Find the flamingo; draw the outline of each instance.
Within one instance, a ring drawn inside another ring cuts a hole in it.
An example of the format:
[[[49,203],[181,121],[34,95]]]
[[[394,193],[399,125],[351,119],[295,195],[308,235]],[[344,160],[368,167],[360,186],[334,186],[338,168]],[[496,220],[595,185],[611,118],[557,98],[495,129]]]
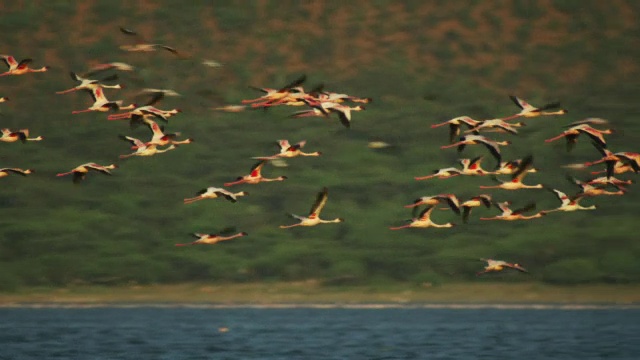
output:
[[[479,156],[472,159],[460,159],[459,162],[463,166],[462,171],[462,175],[482,176],[492,174],[495,172],[490,172],[483,169],[482,170],[481,163],[484,156]]]
[[[519,117],[531,118],[533,117],[555,115],[562,115],[567,113],[567,109],[562,109],[555,111],[546,111],[546,110],[560,107],[560,103],[556,102],[554,103],[550,103],[538,108],[531,105],[525,101],[515,96],[511,95],[510,94],[510,98],[518,107],[522,108],[520,112],[516,114],[502,119],[502,120],[507,121]]]
[[[543,184],[531,185],[527,185],[521,182],[527,173],[527,169],[531,166],[533,160],[533,156],[526,156],[522,161],[519,167],[511,176],[511,181],[503,182],[493,176],[493,180],[501,184],[493,186],[480,186],[480,188],[485,189],[499,188],[507,190],[530,189],[543,188]]]
[[[299,77],[290,83],[278,89],[268,88],[263,88],[252,86],[248,87],[261,92],[265,94],[255,99],[243,100],[240,102],[243,104],[249,104],[253,103],[255,106],[253,107],[262,106],[270,102],[279,100],[283,98],[288,95],[291,89],[299,86],[306,81],[306,75],[303,74]]]
[[[534,210],[536,206],[535,203],[530,203],[524,207],[519,209],[512,210],[508,207],[512,203],[507,201],[508,202],[494,203],[495,206],[499,208],[502,212],[501,214],[490,218],[481,217],[480,220],[502,220],[506,221],[525,220],[529,220],[542,217],[547,214],[543,211],[529,216],[522,214],[528,211]]]
[[[106,175],[112,175],[110,170],[118,168],[117,164],[112,164],[104,166],[100,165],[96,163],[90,162],[78,166],[68,172],[58,173],[57,176],[60,177],[69,175],[73,175],[73,182],[78,183],[85,178],[86,174],[90,171],[94,171],[102,173]]]
[[[139,121],[146,115],[151,115],[168,122],[168,118],[182,111],[180,109],[162,110],[155,107],[153,105],[162,99],[166,95],[162,92],[156,92],[148,102],[144,105],[140,107],[134,107],[132,111],[127,112],[118,114],[112,114],[108,116],[108,120],[116,120],[131,119],[132,123]]]
[[[494,141],[489,139],[484,136],[478,135],[467,135],[460,138],[460,141],[447,145],[441,146],[441,149],[456,147],[459,153],[464,149],[466,145],[481,144],[485,146],[496,159],[499,165],[501,161],[501,155],[499,146],[504,146],[512,144],[510,141]]]
[[[592,127],[589,124],[583,123],[574,126],[564,131],[560,135],[544,140],[548,143],[565,137],[567,146],[567,151],[572,150],[576,143],[577,139],[580,134],[585,134],[589,136],[594,142],[598,143],[601,147],[606,148],[607,145],[603,135],[606,134],[611,134],[615,131],[611,129],[599,130]]]
[[[173,150],[177,148],[176,144],[172,144],[168,147],[164,149],[158,149],[157,145],[153,144],[147,144],[136,138],[120,135],[119,137],[123,140],[131,142],[136,151],[134,153],[118,156],[122,159],[127,158],[134,156],[151,156]]]
[[[32,61],[32,59],[24,59],[19,62],[12,56],[8,55],[0,55],[0,59],[1,57],[9,68],[9,70],[3,73],[0,73],[0,77],[10,75],[21,75],[29,73],[40,72],[45,72],[51,67],[45,66],[41,68],[37,69],[30,68],[29,65]]]
[[[481,258],[480,260],[487,263],[483,271],[477,272],[476,275],[479,276],[488,273],[495,272],[499,272],[504,270],[507,268],[512,268],[524,273],[528,273],[528,271],[516,263],[509,263],[501,260],[487,259]]]
[[[189,204],[200,200],[209,199],[213,199],[223,197],[229,201],[233,203],[237,202],[237,197],[248,195],[248,192],[243,191],[234,193],[222,188],[212,187],[208,187],[197,192],[197,196],[189,198],[184,198],[184,204]]]
[[[155,51],[159,48],[164,49],[178,56],[180,55],[176,49],[172,47],[162,44],[154,43],[150,43],[145,40],[133,30],[121,27],[120,26],[120,31],[124,34],[129,36],[136,37],[136,43],[133,45],[123,45],[119,48],[126,51],[135,52],[150,52]]]
[[[351,111],[361,111],[366,109],[364,106],[360,105],[353,107],[348,106],[333,102],[326,103],[322,103],[321,108],[330,113],[336,113],[338,116],[340,121],[345,128],[350,128],[351,120]]]
[[[344,101],[350,101],[358,103],[363,103],[367,104],[373,101],[373,99],[369,97],[364,98],[338,93],[326,91],[320,91],[320,95],[321,95],[323,100],[334,102],[338,102],[340,103]],[[312,94],[315,91],[311,91]]]
[[[510,175],[517,171],[520,166],[522,159],[518,159],[507,162],[501,162],[499,168],[493,173],[495,174],[506,175]],[[537,169],[531,166],[526,169],[526,172],[530,173],[534,173],[538,171]]]
[[[6,128],[1,129],[2,134],[0,137],[0,141],[5,142],[15,142],[19,140],[23,143],[25,143],[28,141],[40,141],[45,138],[42,136],[38,136],[34,138],[29,138],[29,129],[21,129],[16,131],[12,131]]]
[[[158,125],[155,121],[151,120],[152,119],[143,118],[143,121],[148,125],[151,130],[153,135],[151,140],[143,144],[146,146],[154,145],[157,146],[163,146],[172,144],[177,145],[189,144],[194,141],[191,137],[183,140],[175,140],[176,137],[180,135],[180,133],[171,133],[167,134],[163,132],[163,127]],[[139,146],[135,145],[130,148],[133,150],[137,150]]]
[[[582,193],[580,193],[571,197],[567,196],[567,194],[556,189],[547,188],[549,191],[553,192],[556,196],[561,202],[561,206],[557,208],[550,210],[543,211],[546,213],[558,211],[563,211],[567,212],[581,210],[595,210],[597,206],[593,205],[588,207],[584,207],[579,204],[580,200],[586,196]]]
[[[631,163],[627,163],[619,161],[616,161],[613,167],[613,174],[620,174],[628,172],[635,172],[634,168]],[[564,166],[568,168],[579,169],[586,168],[586,164],[570,164]],[[606,167],[604,170],[598,171],[592,171],[591,174],[595,175],[600,174],[607,173]]]
[[[110,63],[104,63],[98,64],[90,68],[87,72],[82,75],[85,76],[90,76],[100,72],[112,69],[120,71],[134,71],[135,67],[129,64],[121,62],[112,62]]]
[[[238,112],[242,112],[248,109],[248,105],[224,105],[226,106],[216,107],[211,109],[218,111],[231,112],[235,113]]]
[[[193,233],[189,234],[198,239],[198,240],[188,243],[183,243],[175,244],[175,246],[201,245],[199,244],[211,245],[223,241],[230,240],[249,235],[245,232],[241,232],[228,236],[224,236],[216,234]]]
[[[305,153],[300,149],[305,146],[306,142],[304,140],[297,143],[298,144],[291,145],[288,140],[284,139],[285,140],[278,140],[277,143],[280,148],[280,152],[274,155],[265,157],[253,157],[253,159],[266,160],[272,160],[278,158],[291,158],[299,156],[321,156],[323,153],[316,151],[317,152]]]
[[[256,184],[262,182],[283,181],[288,178],[285,176],[280,176],[276,178],[266,178],[261,175],[261,171],[264,166],[267,162],[267,160],[261,160],[253,166],[251,170],[250,174],[243,176],[238,177],[236,181],[225,183],[224,182],[224,186],[228,187],[233,185],[245,183],[250,184]]]
[[[596,149],[601,153],[603,157],[599,160],[585,163],[584,166],[590,166],[604,162],[606,163],[607,169],[606,173],[607,177],[611,177],[614,173],[615,168],[617,163],[623,163],[628,165],[632,167],[633,171],[637,173],[640,169],[640,153],[628,152],[620,152],[614,153],[607,149],[601,146],[596,142],[592,142]]]
[[[440,179],[444,179],[460,175],[463,175],[462,170],[452,167],[448,167],[450,168],[444,168],[436,170],[433,171],[433,174],[425,176],[418,177],[414,177],[414,179],[418,181],[431,179],[432,178],[437,177]]]
[[[464,202],[460,205],[463,210],[462,213],[463,223],[468,223],[468,219],[471,212],[472,208],[477,207],[483,205],[487,208],[491,208],[492,199],[491,195],[485,194],[480,194],[482,195],[475,196]]]
[[[87,109],[81,110],[72,111],[72,114],[76,114],[95,111],[102,112],[106,112],[112,110],[125,110],[134,109],[136,106],[136,104],[131,104],[126,106],[122,106],[122,100],[114,101],[109,101],[104,94],[102,87],[98,87],[88,91],[94,100],[94,104]]]
[[[450,222],[443,224],[437,224],[431,221],[430,217],[432,212],[435,208],[435,204],[427,207],[420,213],[418,217],[406,221],[410,222],[406,225],[395,227],[390,227],[391,230],[396,230],[413,227],[422,228],[434,227],[437,228],[448,228],[453,227],[456,225]]]
[[[481,168],[480,164],[483,156],[479,156],[473,159],[460,159],[459,162],[463,167],[462,169],[458,169],[453,167],[434,170],[433,174],[425,176],[419,177],[415,177],[415,180],[426,180],[435,177],[442,179],[444,179],[455,176],[462,175],[480,176],[494,174]]]
[[[467,116],[461,116],[449,120],[442,123],[436,124],[431,125],[431,128],[437,128],[448,124],[450,129],[449,134],[449,142],[451,145],[454,141],[454,139],[460,135],[460,128],[463,124],[470,128],[474,127],[480,123],[480,121],[475,120]]]
[[[11,174],[12,173],[24,176],[26,176],[34,172],[34,171],[30,169],[10,168],[0,168],[0,178],[5,177]]]
[[[596,178],[595,178],[591,180],[587,181],[587,184],[592,185],[611,185],[617,188],[623,187],[625,185],[630,185],[634,182],[631,180],[621,180],[616,178],[612,176],[604,176]]]
[[[487,129],[498,129],[514,134],[518,134],[516,127],[522,127],[527,125],[521,122],[512,123],[508,123],[502,119],[498,118],[496,119],[484,120],[479,122],[479,123],[469,129],[465,131],[465,134],[472,133],[479,134],[480,130]]]
[[[439,204],[442,201],[446,201],[448,205],[456,214],[460,215],[460,204],[458,198],[453,194],[437,194],[439,195],[421,197],[417,199],[411,204],[403,206],[406,208],[416,208],[422,205],[430,205],[430,206]]]
[[[8,97],[7,97],[0,97],[0,103],[2,103],[10,100],[9,99]]]
[[[624,188],[618,187],[616,186],[618,190],[614,192],[605,190],[606,189],[599,188],[574,178],[574,177],[567,175],[567,180],[573,184],[577,185],[581,189],[580,194],[583,194],[583,196],[589,196],[612,195],[624,195],[625,193]]]
[[[314,226],[319,224],[336,223],[344,222],[344,218],[336,218],[332,220],[324,220],[320,218],[320,214],[326,203],[328,199],[328,190],[325,186],[317,195],[316,199],[310,211],[308,216],[301,216],[293,214],[288,214],[293,218],[299,220],[299,223],[294,224],[290,225],[280,225],[280,228],[283,229],[295,227],[300,226]]]
[[[82,77],[71,71],[70,74],[72,79],[80,82],[80,84],[72,88],[62,91],[55,92],[58,94],[64,94],[80,90],[87,90],[91,91],[99,87],[106,88],[120,89],[123,88],[120,84],[112,85],[101,84],[100,81],[108,81],[117,79],[117,75],[113,75],[106,78],[102,80],[94,80]]]

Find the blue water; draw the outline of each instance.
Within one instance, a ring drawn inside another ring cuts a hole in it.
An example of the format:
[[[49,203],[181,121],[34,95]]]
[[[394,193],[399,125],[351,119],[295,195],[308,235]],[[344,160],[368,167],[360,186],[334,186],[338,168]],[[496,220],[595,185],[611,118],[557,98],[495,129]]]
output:
[[[307,309],[303,308],[285,309],[227,308],[218,309],[138,307],[134,308],[78,308],[72,309],[50,308],[0,308],[0,359],[488,359],[492,358],[528,360],[533,359],[640,359],[640,309],[558,310],[515,309]]]

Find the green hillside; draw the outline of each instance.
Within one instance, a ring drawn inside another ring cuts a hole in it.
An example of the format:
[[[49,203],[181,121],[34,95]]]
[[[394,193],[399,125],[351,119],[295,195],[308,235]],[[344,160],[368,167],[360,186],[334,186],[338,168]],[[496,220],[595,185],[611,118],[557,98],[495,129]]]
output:
[[[474,279],[486,256],[516,262],[530,269],[530,275],[510,273],[477,281],[540,281],[552,283],[640,282],[639,193],[634,183],[625,195],[584,199],[583,205],[598,205],[595,211],[556,213],[529,222],[492,222],[478,220],[499,214],[498,209],[474,209],[468,225],[448,210],[434,212],[434,222],[456,222],[456,228],[388,230],[412,216],[404,206],[418,197],[448,192],[465,199],[487,191],[498,201],[512,201],[515,208],[535,201],[539,210],[560,206],[553,194],[543,190],[481,190],[477,186],[493,184],[486,176],[414,181],[438,168],[457,166],[455,149],[440,150],[447,142],[447,129],[429,126],[464,114],[478,120],[506,116],[520,111],[507,96],[513,94],[537,105],[560,100],[568,115],[529,119],[519,135],[487,134],[514,142],[503,149],[505,161],[532,154],[539,172],[525,177],[526,184],[543,183],[571,194],[579,190],[564,179],[567,173],[584,180],[591,177],[588,171],[566,170],[560,165],[597,160],[601,156],[583,136],[573,151],[567,154],[563,141],[548,144],[543,141],[562,132],[568,123],[590,117],[608,118],[617,132],[607,137],[611,151],[640,151],[637,118],[640,93],[640,3],[633,1],[347,1],[220,1],[186,4],[181,1],[113,1],[53,2],[14,1],[0,4],[1,54],[33,59],[32,67],[52,66],[47,73],[0,77],[0,95],[12,99],[0,105],[2,128],[28,128],[33,136],[44,135],[44,142],[0,143],[0,167],[34,168],[35,173],[26,177],[13,175],[0,179],[0,291],[40,285],[218,282],[318,279],[329,284],[357,284],[394,282],[437,283]],[[147,128],[130,129],[125,122],[107,121],[105,113],[71,114],[92,104],[85,93],[54,94],[77,84],[69,78],[68,71],[82,72],[96,64],[116,61],[132,64],[136,72],[118,72],[124,90],[106,90],[108,98],[141,103],[145,100],[135,95],[143,88],[172,88],[183,96],[164,98],[157,107],[183,110],[166,124],[166,130],[194,138],[196,142],[154,157],[119,160],[118,156],[131,150],[118,136],[150,137]],[[211,109],[261,95],[247,86],[277,87],[306,73],[306,90],[322,82],[327,90],[374,98],[365,111],[354,113],[351,129],[343,128],[336,118],[287,118],[299,108],[280,106],[267,111],[219,112]],[[218,198],[185,205],[181,201],[207,186],[219,186],[249,172],[254,156],[274,154],[276,139],[307,140],[305,151],[322,151],[322,157],[289,159],[286,167],[264,166],[265,177],[288,176],[288,181],[232,187],[251,193],[234,204]],[[277,226],[293,223],[286,213],[306,214],[319,189],[329,188],[329,200],[322,214],[325,218],[343,217],[345,223],[283,230]],[[165,52],[129,53],[118,48],[131,40],[117,29],[122,26],[137,30],[145,38],[175,47],[184,57]],[[189,232],[214,233],[230,225],[250,236],[212,246],[174,247],[191,239]],[[54,175],[86,162],[119,164],[111,177],[93,173],[80,185]],[[469,158],[485,154],[485,168],[496,165],[484,147],[470,146],[460,156]],[[393,146],[383,149],[368,149],[369,141],[385,141]],[[215,68],[202,65],[202,60],[215,60],[224,66]],[[625,173],[618,178],[637,180],[635,174]]]

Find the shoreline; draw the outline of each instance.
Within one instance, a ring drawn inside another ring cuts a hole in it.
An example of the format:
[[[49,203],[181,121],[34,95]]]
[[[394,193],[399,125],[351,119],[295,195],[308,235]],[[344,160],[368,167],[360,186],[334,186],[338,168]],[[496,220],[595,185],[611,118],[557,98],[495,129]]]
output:
[[[408,308],[412,307],[421,308],[568,308],[640,308],[640,286],[631,284],[619,285],[602,285],[557,286],[535,283],[455,283],[436,286],[399,284],[384,286],[323,286],[313,281],[284,283],[200,284],[196,283],[171,285],[125,286],[75,286],[64,288],[41,288],[23,289],[10,293],[0,293],[0,308],[19,307],[128,307],[141,306],[158,307],[249,308],[293,308],[297,307],[316,308]]]

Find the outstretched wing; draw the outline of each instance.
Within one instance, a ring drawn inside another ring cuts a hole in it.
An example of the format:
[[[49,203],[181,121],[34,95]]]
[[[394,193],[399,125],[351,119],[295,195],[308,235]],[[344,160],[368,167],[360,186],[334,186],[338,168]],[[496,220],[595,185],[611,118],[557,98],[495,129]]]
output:
[[[311,218],[319,216],[319,215],[326,203],[328,199],[328,188],[324,187],[317,195],[316,199],[309,213],[309,217]]]

